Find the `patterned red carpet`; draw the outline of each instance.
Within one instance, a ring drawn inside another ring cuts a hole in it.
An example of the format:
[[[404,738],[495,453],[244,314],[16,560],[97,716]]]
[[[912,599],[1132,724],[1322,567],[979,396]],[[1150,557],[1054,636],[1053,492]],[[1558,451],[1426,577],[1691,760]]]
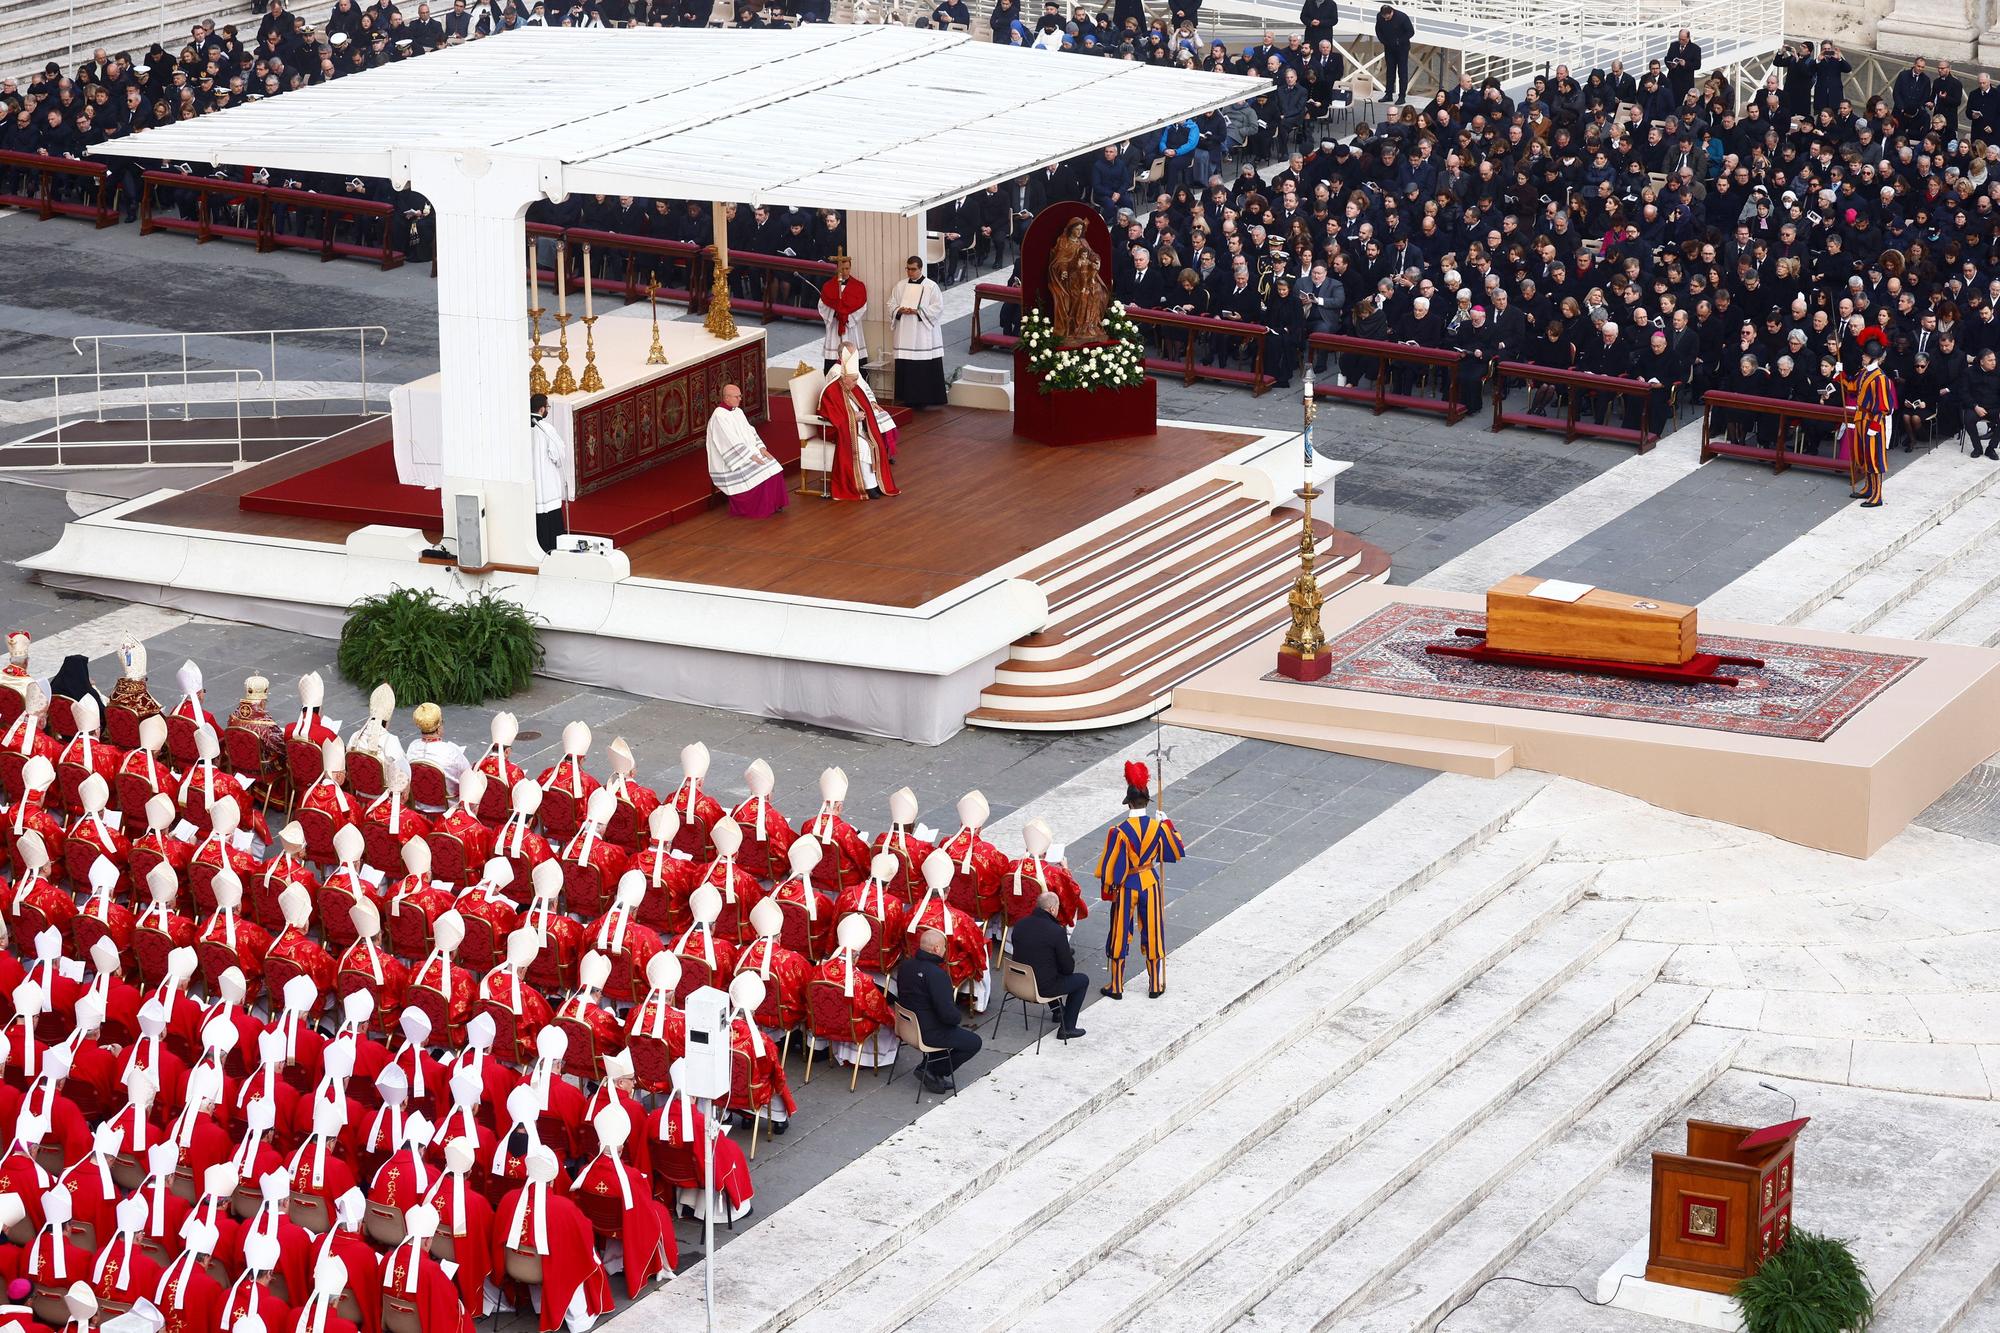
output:
[[[1458,627],[1482,628],[1485,616],[1474,611],[1396,603],[1346,630],[1331,641],[1332,671],[1315,686],[1430,700],[1501,706],[1725,731],[1780,739],[1822,741],[1919,662],[1915,657],[1704,633],[1698,638],[1701,650],[1762,658],[1764,668],[1728,668],[1742,683],[1736,687],[1667,684],[1478,662],[1426,653],[1427,644],[1451,642]]]

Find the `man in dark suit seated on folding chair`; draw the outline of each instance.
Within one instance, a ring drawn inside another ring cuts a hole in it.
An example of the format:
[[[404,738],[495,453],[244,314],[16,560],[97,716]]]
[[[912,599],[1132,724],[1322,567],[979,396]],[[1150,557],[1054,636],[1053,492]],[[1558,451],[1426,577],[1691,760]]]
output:
[[[917,950],[898,967],[896,1000],[916,1018],[924,1045],[943,1048],[943,1065],[938,1055],[927,1055],[915,1074],[928,1090],[941,1093],[955,1086],[955,1070],[976,1055],[982,1044],[980,1037],[963,1024],[950,978],[942,962],[946,946],[943,933],[932,928],[921,933]]]
[[[1010,951],[1014,960],[1033,969],[1038,994],[1060,1003],[1058,1039],[1066,1041],[1086,1035],[1076,1024],[1090,983],[1089,974],[1077,970],[1069,935],[1055,915],[1061,906],[1058,895],[1047,890],[1038,896],[1035,909],[1011,928]]]

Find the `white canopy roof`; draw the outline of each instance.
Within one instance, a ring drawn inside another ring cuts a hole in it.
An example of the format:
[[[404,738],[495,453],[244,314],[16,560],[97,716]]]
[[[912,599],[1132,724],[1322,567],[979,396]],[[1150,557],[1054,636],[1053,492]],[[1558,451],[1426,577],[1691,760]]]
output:
[[[404,179],[400,149],[482,150],[536,161],[572,195],[619,194],[908,214],[1261,92],[1261,80],[999,46],[959,34],[892,26],[810,25],[790,30],[526,29],[469,43],[98,146],[94,153]]]

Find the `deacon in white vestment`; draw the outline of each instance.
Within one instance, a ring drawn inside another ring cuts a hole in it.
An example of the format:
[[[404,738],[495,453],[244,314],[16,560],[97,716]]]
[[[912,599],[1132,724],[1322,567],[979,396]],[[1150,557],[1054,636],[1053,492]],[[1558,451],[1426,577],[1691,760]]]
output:
[[[947,393],[943,370],[943,298],[938,284],[926,275],[921,260],[914,255],[906,261],[906,281],[897,287],[893,321],[895,361],[895,399],[898,404],[922,408],[946,403]]]
[[[784,510],[789,500],[781,466],[765,447],[760,435],[741,408],[742,394],[738,385],[725,384],[721,400],[708,421],[706,436],[708,467],[715,487],[727,496],[732,517],[768,518]]]
[[[531,441],[534,466],[537,539],[544,552],[554,552],[557,539],[567,531],[564,503],[576,498],[568,444],[547,420],[549,409],[547,395],[533,394],[530,401]]]

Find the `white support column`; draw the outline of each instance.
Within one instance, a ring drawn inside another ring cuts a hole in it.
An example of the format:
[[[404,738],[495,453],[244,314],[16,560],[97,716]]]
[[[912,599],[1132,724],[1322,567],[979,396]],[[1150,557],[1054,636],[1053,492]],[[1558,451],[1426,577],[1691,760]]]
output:
[[[543,557],[535,538],[534,482],[528,419],[528,334],[524,210],[543,193],[539,167],[532,162],[472,152],[417,150],[409,154],[410,181],[433,205],[437,221],[438,276],[437,282],[444,473],[441,500],[446,539],[454,535],[459,496],[475,496],[481,505],[485,562],[537,566]]]
[[[878,395],[886,398],[894,388],[894,353],[890,301],[905,277],[905,262],[909,256],[923,254],[923,218],[893,214],[855,212],[848,214],[847,227],[854,274],[863,282],[868,294],[868,308],[863,323],[870,356],[869,380]]]

